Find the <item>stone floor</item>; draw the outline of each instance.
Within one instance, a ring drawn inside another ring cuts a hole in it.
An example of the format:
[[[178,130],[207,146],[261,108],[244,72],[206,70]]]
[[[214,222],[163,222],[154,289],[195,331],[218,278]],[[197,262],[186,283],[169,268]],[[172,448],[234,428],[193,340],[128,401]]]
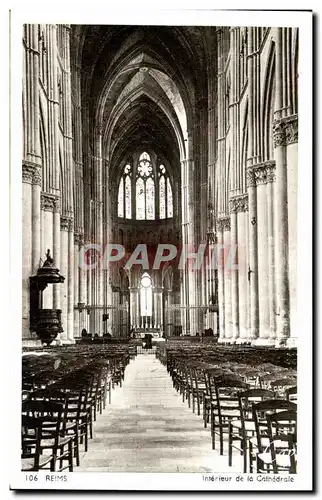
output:
[[[210,428],[204,429],[202,417],[193,413],[175,390],[165,367],[151,354],[139,354],[127,367],[122,388],[118,387],[112,392],[112,404],[107,406],[94,425],[94,438],[89,441],[89,449],[87,453],[82,453],[80,466],[74,471],[110,472],[239,472],[241,469],[240,456],[234,456],[234,467],[229,468],[227,454],[220,456],[218,452],[211,449]]]

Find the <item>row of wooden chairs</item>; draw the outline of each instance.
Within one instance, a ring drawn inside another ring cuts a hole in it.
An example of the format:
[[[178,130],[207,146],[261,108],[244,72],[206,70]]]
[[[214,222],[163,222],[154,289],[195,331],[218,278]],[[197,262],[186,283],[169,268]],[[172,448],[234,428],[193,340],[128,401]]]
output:
[[[228,464],[232,466],[233,449],[238,450],[243,458],[243,471],[271,472],[276,470],[294,472],[296,468],[296,410],[297,388],[293,385],[295,381],[294,376],[288,377],[289,370],[268,363],[262,367],[247,365],[240,363],[219,363],[203,361],[203,356],[195,352],[191,353],[181,349],[172,351],[162,362],[166,364],[174,386],[195,413],[201,415],[201,407],[205,429],[210,423],[212,449],[216,449],[216,441],[219,440],[219,454],[224,455],[224,437],[228,437]],[[283,428],[283,435],[280,440],[275,437],[280,434]],[[279,417],[283,417],[287,420],[280,420]]]
[[[22,410],[22,470],[35,471],[43,469],[59,472],[66,469],[73,471],[75,460],[76,466],[80,465],[80,445],[83,445],[85,453],[88,449],[89,441],[93,436],[93,423],[106,407],[107,401],[111,404],[111,393],[113,388],[118,385],[122,385],[125,370],[130,358],[118,348],[118,352],[106,352],[98,358],[90,354],[85,356],[86,364],[81,353],[75,350],[68,352],[68,363],[57,374],[53,368],[47,371],[37,372],[37,363],[29,365],[28,373],[23,373]],[[82,367],[76,368],[77,362]]]

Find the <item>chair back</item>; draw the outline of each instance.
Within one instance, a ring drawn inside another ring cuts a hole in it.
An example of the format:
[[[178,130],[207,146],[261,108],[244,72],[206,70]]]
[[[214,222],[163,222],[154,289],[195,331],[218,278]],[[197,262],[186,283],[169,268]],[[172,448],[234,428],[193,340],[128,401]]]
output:
[[[60,433],[60,429],[63,422],[64,406],[59,403],[43,400],[32,400],[28,399],[22,403],[22,412],[23,416],[28,416],[36,418],[42,422],[42,429],[46,429],[46,436],[49,437],[54,438],[54,447],[57,447]]]
[[[245,422],[249,421],[253,421],[253,405],[261,402],[265,400],[270,400],[275,398],[275,393],[269,390],[258,388],[250,389],[246,391],[238,392],[238,396],[240,415],[241,420],[243,429],[245,429]]]
[[[296,410],[287,410],[267,415],[269,444],[270,442],[270,449],[274,473],[278,473],[280,470],[278,457],[280,455],[289,457],[284,467],[288,468],[288,473],[296,473],[296,456],[297,434],[297,414]],[[287,442],[287,448],[285,448],[285,442]]]
[[[257,441],[257,445],[260,452],[264,449],[265,445],[263,441],[267,441],[268,435],[268,428],[267,415],[271,413],[277,413],[284,410],[296,410],[297,407],[295,403],[288,401],[284,399],[269,399],[253,404],[252,410],[253,417],[255,424],[255,428]]]
[[[38,470],[39,468],[40,449],[41,439],[41,433],[42,423],[39,419],[25,415],[22,415],[21,438],[21,459],[33,459],[33,465],[30,470]]]

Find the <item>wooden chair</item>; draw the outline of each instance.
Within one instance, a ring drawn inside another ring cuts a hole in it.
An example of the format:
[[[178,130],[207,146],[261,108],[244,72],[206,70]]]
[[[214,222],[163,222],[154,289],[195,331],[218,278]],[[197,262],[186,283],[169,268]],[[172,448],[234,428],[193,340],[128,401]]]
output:
[[[192,393],[193,407],[193,411],[195,411],[195,401],[197,405],[197,413],[199,417],[201,410],[201,406],[203,403],[207,394],[207,388],[204,377],[204,372],[202,368],[198,362],[196,362],[191,366],[190,371],[191,377]]]
[[[254,403],[257,403],[266,399],[271,399],[275,397],[274,391],[271,391],[257,388],[237,393],[238,395],[240,418],[235,420],[231,420],[229,424],[228,436],[228,465],[232,467],[232,454],[233,448],[237,449],[243,456],[243,472],[247,473],[247,459],[248,439],[255,435],[255,423],[253,417],[252,407]],[[234,443],[239,443],[239,447]]]
[[[237,395],[241,388],[247,388],[247,385],[237,377],[232,377],[225,375],[216,379],[208,373],[208,378],[211,389],[211,393],[215,394],[215,398],[212,398],[211,409],[211,424],[212,448],[215,449],[216,435],[219,435],[220,455],[223,455],[224,434],[228,434],[230,422],[239,418],[240,414],[239,407],[239,403]]]
[[[38,471],[42,469],[50,469],[54,457],[52,453],[48,455],[44,455],[41,453],[42,431],[42,421],[36,418],[24,415],[22,417],[21,448],[21,471]]]
[[[252,409],[256,432],[254,438],[249,439],[249,462],[250,472],[253,472],[253,462],[256,461],[257,473],[260,468],[260,464],[257,459],[258,455],[264,452],[269,447],[268,424],[267,415],[270,414],[280,412],[286,410],[295,410],[296,412],[297,407],[295,403],[282,399],[273,399],[267,400],[254,404]]]
[[[48,401],[63,405],[64,409],[60,429],[60,436],[63,437],[67,436],[72,439],[74,455],[76,459],[76,465],[79,466],[80,464],[79,444],[81,425],[80,419],[75,417],[75,407],[77,407],[79,398],[79,394],[48,387],[47,389],[35,391],[30,394],[30,399],[41,401]]]
[[[22,403],[22,415],[37,418],[42,424],[41,430],[40,455],[49,450],[52,456],[50,470],[53,471],[61,471],[67,468],[72,472],[73,470],[73,447],[72,438],[68,436],[61,436],[61,428],[64,416],[64,407],[60,404],[47,401],[27,400]],[[59,469],[56,470],[56,466],[57,460],[59,463]],[[30,437],[30,443],[34,442],[34,437]],[[62,465],[67,460],[67,466]],[[28,445],[28,440],[26,436],[26,445]]]
[[[297,412],[294,410],[289,410],[267,415],[269,446],[261,453],[257,457],[259,472],[272,472],[275,474],[286,472],[294,474],[296,471],[296,454],[297,432]]]

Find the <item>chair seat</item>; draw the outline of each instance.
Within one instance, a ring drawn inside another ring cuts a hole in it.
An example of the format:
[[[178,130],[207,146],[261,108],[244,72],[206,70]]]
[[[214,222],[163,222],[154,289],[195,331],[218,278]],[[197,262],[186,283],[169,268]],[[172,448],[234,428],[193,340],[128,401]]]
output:
[[[246,421],[244,422],[245,430],[250,432],[256,430],[255,427],[255,423],[252,421]],[[235,420],[233,421],[232,422],[232,426],[239,429],[242,429],[242,421],[240,420]]]
[[[278,467],[289,468],[291,465],[290,457],[288,453],[282,454],[280,453],[276,455],[276,463]],[[272,458],[271,453],[260,453],[262,454],[258,454],[258,458],[264,463],[268,465],[272,464]]]
[[[222,410],[221,409],[221,414],[222,418],[227,418],[227,417],[231,418],[232,417],[236,417],[236,418],[240,416],[240,411],[232,408],[233,409],[227,409],[229,408]]]
[[[276,440],[275,443],[276,447],[281,448],[288,448],[288,443],[285,441]],[[263,437],[261,439],[262,446],[266,448],[267,447],[269,447],[269,438]],[[256,437],[252,437],[250,440],[251,444],[255,447],[257,448],[257,439]]]
[[[34,458],[22,458],[21,461],[21,470],[24,471],[30,471],[34,470],[35,461]],[[52,460],[52,456],[44,455],[40,455],[39,460],[39,468],[43,467]]]
[[[45,449],[46,448],[51,448],[54,446],[55,442],[55,438],[52,438],[48,439],[43,439],[41,442],[41,448]],[[58,442],[58,447],[64,446],[65,445],[71,440],[71,436],[66,436],[68,437],[59,437]]]
[[[46,422],[44,422],[43,425],[43,430],[45,433],[52,432],[53,426],[52,424],[48,424],[48,422],[46,426]],[[74,429],[76,424],[72,422],[68,423],[68,421],[65,425],[66,430],[70,430]],[[63,423],[60,427],[60,430],[64,429],[63,428]]]
[[[78,413],[76,412],[69,412],[67,416],[67,421],[74,421],[77,417]],[[85,416],[88,416],[88,412],[87,411],[83,411],[79,413],[79,417],[82,419],[87,417]]]

